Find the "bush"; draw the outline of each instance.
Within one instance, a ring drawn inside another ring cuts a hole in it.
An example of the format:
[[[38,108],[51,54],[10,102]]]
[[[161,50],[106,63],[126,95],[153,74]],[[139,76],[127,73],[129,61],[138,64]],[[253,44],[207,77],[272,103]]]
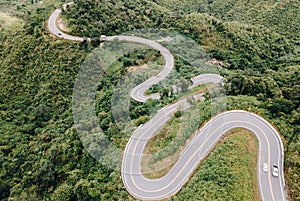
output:
[[[149,118],[150,119],[148,115],[144,115],[146,116],[142,116],[135,120],[135,125],[138,126],[147,122],[148,120],[149,122]]]
[[[183,111],[179,110],[174,113],[174,117],[178,118],[182,116],[182,112]]]

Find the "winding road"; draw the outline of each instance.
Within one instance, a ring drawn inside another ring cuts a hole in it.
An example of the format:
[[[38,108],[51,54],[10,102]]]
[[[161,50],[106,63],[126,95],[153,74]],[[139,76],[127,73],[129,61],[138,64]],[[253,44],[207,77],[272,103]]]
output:
[[[186,98],[174,104],[167,106],[162,109],[149,121],[135,130],[134,134],[130,138],[124,152],[121,170],[123,183],[128,191],[133,197],[144,200],[158,200],[167,198],[177,193],[188,180],[196,169],[199,163],[211,152],[213,148],[224,134],[231,129],[236,128],[244,128],[253,132],[257,137],[259,144],[259,151],[257,171],[258,182],[262,200],[269,201],[287,201],[284,177],[283,164],[284,156],[283,149],[283,145],[279,134],[273,126],[264,119],[256,114],[245,111],[237,110],[227,111],[216,116],[204,125],[190,142],[181,154],[179,159],[168,173],[164,176],[158,179],[149,179],[143,176],[141,169],[141,162],[144,149],[147,143],[157,130],[169,120],[179,108],[189,108]],[[139,37],[131,36],[109,36],[106,40],[111,41],[117,38],[120,40],[145,44],[161,52],[165,60],[165,65],[160,73],[137,86],[130,92],[130,96],[137,101],[144,102],[151,98],[159,99],[159,94],[153,94],[149,96],[144,95],[146,90],[151,86],[166,78],[173,68],[174,64],[174,60],[170,51],[155,41]],[[62,9],[58,9],[53,12],[48,21],[48,29],[55,36],[69,40],[83,41],[83,37],[72,36],[62,32],[57,26],[57,19]],[[218,83],[223,79],[218,75],[212,74],[203,74],[192,79],[193,84],[190,88],[207,83]],[[279,168],[279,177],[272,177],[272,166],[276,164]],[[269,171],[265,173],[262,169],[262,163],[267,163]]]

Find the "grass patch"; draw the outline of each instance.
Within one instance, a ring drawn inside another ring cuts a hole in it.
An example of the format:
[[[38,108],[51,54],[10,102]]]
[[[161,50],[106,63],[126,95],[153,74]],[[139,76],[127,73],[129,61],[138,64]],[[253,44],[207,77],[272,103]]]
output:
[[[161,158],[159,153],[162,153],[164,148],[169,147],[170,145],[175,139],[177,135],[177,131],[180,130],[181,125],[182,121],[182,117],[178,118],[173,117],[173,118],[169,120],[165,126],[149,141],[144,151],[145,156],[142,161],[142,171],[146,177],[151,178],[159,178],[165,175],[172,167],[179,158],[179,150],[175,150],[171,155],[167,154]],[[162,167],[157,170],[156,167]]]
[[[210,83],[206,84],[203,84],[195,87],[182,93],[182,94],[179,99],[180,100],[184,100],[182,99],[193,97],[197,95],[203,94],[214,89],[216,86],[216,84]]]
[[[234,129],[226,133],[224,137],[217,147],[205,160],[189,182],[172,200],[248,200],[260,200],[260,196],[257,181],[256,173],[258,149],[258,142],[254,134],[247,130],[238,128],[240,129]]]
[[[257,138],[250,131],[239,128],[227,132],[211,154],[205,159],[194,175],[184,188],[172,200],[235,200],[260,200],[260,195],[257,182],[256,172],[258,152],[258,145]],[[145,149],[144,153],[150,155],[151,157],[144,157],[142,164],[142,170],[147,178],[159,178],[165,175],[173,166],[179,158],[178,156],[182,149],[178,149],[171,155],[151,164],[151,160],[155,153],[157,153],[171,144],[170,142],[176,139],[176,131],[180,130],[180,126],[182,121],[182,117],[180,118],[172,118],[160,132],[158,136],[157,134],[148,144]],[[152,167],[164,167],[157,171],[153,171]]]
[[[194,175],[191,180],[172,200],[249,200],[260,200],[259,189],[258,189],[256,173],[257,154],[258,144],[255,136],[247,130],[241,129],[234,129],[225,134],[224,138],[213,152],[208,156]]]
[[[181,152],[189,141],[196,133],[197,128],[201,125],[201,120],[197,117],[199,117],[199,111],[194,109],[190,109],[182,112],[182,117],[173,117],[161,128],[157,131],[153,138],[151,138],[146,147],[144,151],[145,156],[143,159],[141,167],[143,172],[146,177],[151,178],[159,178],[166,174],[179,158]]]
[[[0,12],[0,32],[3,28],[3,30],[11,30],[15,29],[13,30],[21,29],[23,24],[23,21],[20,19],[16,17],[12,16],[8,13],[2,12]]]

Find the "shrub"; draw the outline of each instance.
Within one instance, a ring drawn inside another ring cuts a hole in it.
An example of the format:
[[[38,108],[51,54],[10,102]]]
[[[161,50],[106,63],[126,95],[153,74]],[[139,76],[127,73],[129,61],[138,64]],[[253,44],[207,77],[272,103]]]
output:
[[[148,115],[144,115],[146,116],[142,116],[135,120],[135,125],[138,126],[147,122],[148,120],[149,122],[149,118],[150,119]]]

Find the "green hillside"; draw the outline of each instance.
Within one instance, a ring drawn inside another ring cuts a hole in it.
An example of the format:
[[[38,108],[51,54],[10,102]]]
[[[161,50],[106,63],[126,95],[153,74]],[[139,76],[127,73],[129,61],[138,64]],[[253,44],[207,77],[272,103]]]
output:
[[[51,13],[65,2],[64,0],[38,1],[17,0],[0,2],[0,165],[0,200],[132,200],[122,182],[120,172],[109,169],[98,162],[84,149],[74,125],[72,113],[72,99],[73,87],[77,73],[87,54],[94,49],[93,44],[89,43],[68,41],[51,36],[47,29],[46,22]],[[73,35],[97,37],[101,34],[113,35],[136,29],[149,28],[169,29],[188,36],[196,41],[212,56],[225,63],[220,72],[226,79],[227,109],[243,109],[259,113],[275,125],[284,137],[285,155],[285,174],[290,200],[300,201],[300,63],[299,0],[269,0],[265,1],[253,0],[241,1],[191,0],[187,1],[171,0],[140,0],[136,1],[104,0],[74,0],[75,4],[69,7],[61,16]],[[99,83],[97,95],[99,125],[115,144],[123,148],[126,142],[121,136],[125,132],[119,130],[112,116],[110,105],[112,91],[118,80],[131,66],[142,65],[161,65],[161,60],[156,58],[157,51],[139,51],[119,59]],[[197,188],[206,187],[203,181],[207,176],[205,169],[209,164],[216,164],[221,160],[217,153],[241,146],[245,149],[249,144],[245,138],[235,136],[223,142],[200,168],[191,180],[191,184],[185,186],[173,200],[184,200],[197,192]],[[252,164],[254,155],[248,155],[241,159],[243,163],[232,163],[232,171],[219,168],[219,173],[226,171],[233,178],[230,182],[232,186],[223,185],[229,178],[214,177],[221,182],[214,182],[213,198],[220,198],[220,194],[225,192],[228,199],[240,198],[246,200],[255,197],[255,192],[248,193],[246,189],[255,189],[256,185],[251,182],[236,195],[230,190],[244,175],[234,170],[238,167],[244,167],[247,176],[255,174],[254,170],[245,168],[245,164]],[[166,97],[162,102],[151,102],[144,105],[132,101],[133,107],[129,113],[134,120],[145,117],[153,105],[173,102],[172,97]],[[179,70],[187,68],[186,64],[176,57]],[[199,110],[204,111],[208,110],[209,102],[199,105]],[[196,199],[203,200],[201,196],[207,196],[200,194]]]

